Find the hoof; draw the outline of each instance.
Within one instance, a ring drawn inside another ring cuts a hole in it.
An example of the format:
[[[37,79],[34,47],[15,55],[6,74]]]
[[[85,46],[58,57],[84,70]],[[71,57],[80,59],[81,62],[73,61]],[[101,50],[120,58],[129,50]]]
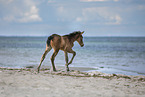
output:
[[[70,71],[69,68],[66,68],[66,72],[69,72]]]
[[[39,73],[40,72],[40,68],[37,68],[37,72]]]
[[[38,71],[37,69],[37,73],[41,73]]]
[[[57,72],[57,70],[52,68],[50,71],[53,72]]]

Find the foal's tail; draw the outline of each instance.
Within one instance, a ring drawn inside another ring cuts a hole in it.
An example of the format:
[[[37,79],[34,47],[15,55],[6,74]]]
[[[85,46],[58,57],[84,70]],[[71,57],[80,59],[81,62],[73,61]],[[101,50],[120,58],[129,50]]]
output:
[[[50,45],[50,41],[54,38],[53,37],[52,35],[48,37],[47,42],[48,47]]]

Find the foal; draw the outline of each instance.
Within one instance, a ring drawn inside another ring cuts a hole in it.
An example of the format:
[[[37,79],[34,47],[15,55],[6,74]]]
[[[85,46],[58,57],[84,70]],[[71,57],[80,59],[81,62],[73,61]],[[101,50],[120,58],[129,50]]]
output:
[[[54,63],[54,60],[59,51],[60,50],[64,51],[65,55],[65,59],[66,63],[65,65],[66,67],[66,71],[69,71],[69,69],[68,65],[71,64],[76,54],[76,52],[72,50],[73,45],[74,47],[74,42],[77,41],[80,45],[82,48],[84,45],[83,40],[83,36],[81,35],[85,32],[76,31],[76,32],[71,33],[67,35],[62,36],[55,34],[52,35],[48,37],[46,45],[46,48],[44,54],[42,55],[40,63],[37,69],[38,69],[38,73],[40,68],[40,67],[42,63],[45,58],[45,57],[49,51],[53,48],[54,50],[52,57],[51,55],[51,59],[52,67],[53,71],[57,71],[56,70]],[[72,53],[73,55],[69,63],[68,60],[68,53]]]

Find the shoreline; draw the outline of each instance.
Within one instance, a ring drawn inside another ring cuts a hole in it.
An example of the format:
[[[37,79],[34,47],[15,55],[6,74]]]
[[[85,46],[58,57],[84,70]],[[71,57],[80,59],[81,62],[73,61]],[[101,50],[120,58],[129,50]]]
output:
[[[123,69],[112,68],[98,67],[85,67],[77,66],[79,67],[70,66],[70,68],[69,66],[70,70],[76,70],[84,72],[96,72],[94,71],[101,72],[107,74],[118,74],[132,76],[145,76],[145,73],[141,73],[136,71],[132,71]],[[25,68],[30,68],[37,69],[37,66],[35,65],[29,65],[31,66],[21,67],[0,67],[1,68],[14,68],[18,69]],[[56,66],[56,69],[60,69],[65,70],[65,66]],[[40,69],[43,68],[49,68],[50,70],[51,66],[42,65]]]
[[[37,73],[35,68],[20,68],[22,69],[14,68],[1,68],[0,66],[0,97],[51,97],[85,97],[89,95],[91,97],[144,97],[145,95],[145,76],[131,76],[116,74],[107,74],[95,71],[91,72],[84,72],[77,70],[72,70],[69,72],[65,72],[64,69],[58,69],[57,72],[53,72],[48,68],[41,68],[40,73]]]
[[[116,79],[121,78],[123,78],[132,80],[137,81],[141,81],[145,82],[145,76],[143,75],[132,75],[116,74],[110,74],[104,73],[97,71],[85,72],[86,70],[89,71],[87,70],[92,70],[92,68],[88,68],[82,67],[79,68],[75,67],[70,67],[70,71],[68,72],[66,72],[64,68],[61,67],[63,66],[57,66],[57,71],[55,72],[51,71],[51,69],[49,68],[44,67],[46,66],[42,66],[41,70],[40,68],[40,73],[49,74],[56,75],[67,76],[82,77],[99,77],[109,79],[118,78]],[[33,67],[29,66],[25,68],[10,68],[0,67],[0,70],[1,72],[6,70],[7,71],[12,71],[19,72],[26,71],[36,74],[40,74],[37,71],[36,67]]]

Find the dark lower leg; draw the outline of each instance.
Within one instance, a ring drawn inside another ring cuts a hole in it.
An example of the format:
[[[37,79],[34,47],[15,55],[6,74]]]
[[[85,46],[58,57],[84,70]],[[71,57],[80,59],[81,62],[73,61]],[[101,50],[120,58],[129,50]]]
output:
[[[45,58],[45,57],[48,52],[46,51],[45,51],[41,58],[40,64],[39,65],[37,69],[38,69],[38,73],[40,69],[42,63]]]
[[[69,70],[68,64],[69,66],[68,61],[68,54],[69,53],[65,52],[65,62],[66,60],[65,68],[66,66],[66,71],[70,71]]]
[[[52,56],[51,59],[51,60],[53,71],[56,71],[55,64],[54,65],[54,60],[58,52],[59,51],[55,51]]]
[[[56,70],[54,63],[54,58],[51,58],[52,67],[53,71],[57,71]]]
[[[73,56],[69,63],[68,64],[68,65],[71,64],[76,54],[76,52],[73,52]]]

